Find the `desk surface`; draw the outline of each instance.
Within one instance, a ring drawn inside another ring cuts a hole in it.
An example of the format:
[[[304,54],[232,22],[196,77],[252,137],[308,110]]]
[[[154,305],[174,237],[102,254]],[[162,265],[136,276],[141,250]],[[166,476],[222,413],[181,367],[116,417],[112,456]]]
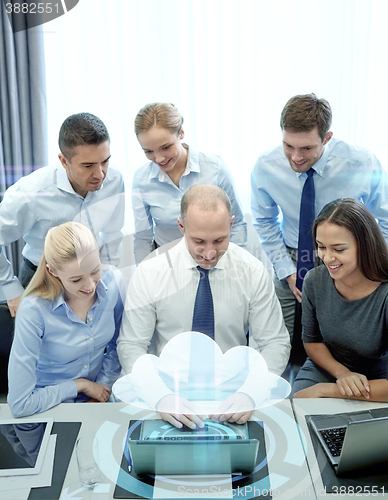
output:
[[[342,399],[321,398],[323,399],[293,399],[292,404],[296,420],[299,426],[304,448],[306,452],[308,465],[315,491],[315,495],[319,498],[325,495],[324,487],[315,454],[306,422],[305,415],[316,414],[329,414],[358,411],[372,408],[387,407],[388,403],[373,403]],[[340,494],[326,494],[327,497],[334,497],[339,496],[342,498],[352,498],[356,496],[364,496],[353,492],[348,493],[343,492]],[[387,498],[387,493],[382,493],[378,494],[374,494],[373,497],[382,498]]]
[[[83,422],[78,436],[92,433],[98,437],[102,457],[100,467],[103,473],[102,483],[96,491],[81,489],[78,476],[78,471],[75,454],[73,453],[63,487],[61,500],[69,500],[73,498],[96,500],[112,500],[121,461],[124,441],[130,420],[146,418],[150,413],[133,408],[121,403],[98,403],[86,404],[62,404],[40,415],[62,422],[79,421]],[[280,498],[289,499],[300,497],[316,500],[307,466],[303,449],[294,419],[290,402],[285,400],[255,413],[256,418],[264,422],[267,450],[269,475],[273,498]],[[0,420],[12,418],[8,405],[3,403],[0,407]],[[249,491],[245,498],[254,498],[254,488],[251,493]],[[236,490],[234,498],[243,497]],[[221,491],[219,498],[224,498]],[[158,418],[154,413],[152,418]],[[211,498],[217,498],[214,493]],[[191,498],[196,497],[192,493]]]

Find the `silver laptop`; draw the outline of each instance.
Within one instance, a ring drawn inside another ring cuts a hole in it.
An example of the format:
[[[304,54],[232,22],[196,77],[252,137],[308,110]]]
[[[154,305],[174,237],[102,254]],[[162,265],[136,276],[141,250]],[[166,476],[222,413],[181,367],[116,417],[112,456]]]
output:
[[[148,473],[155,474],[215,474],[248,473],[252,472],[256,464],[259,445],[258,439],[249,439],[248,424],[243,425],[206,421],[203,429],[198,428],[194,430],[185,427],[178,429],[161,420],[146,420],[142,422],[138,438],[133,432],[128,442],[128,447],[132,461],[132,468],[135,473],[140,474]]]
[[[388,408],[378,408],[370,410],[330,415],[310,415],[307,420],[325,452],[337,475],[345,475],[357,470],[370,468],[388,461]]]

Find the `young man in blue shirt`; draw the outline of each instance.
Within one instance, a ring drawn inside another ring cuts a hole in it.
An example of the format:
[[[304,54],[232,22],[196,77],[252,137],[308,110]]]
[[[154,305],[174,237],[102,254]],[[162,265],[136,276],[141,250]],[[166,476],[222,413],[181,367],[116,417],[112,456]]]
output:
[[[301,302],[302,292],[301,285],[297,286],[296,275],[301,201],[304,186],[308,177],[307,172],[312,171],[315,191],[314,210],[315,217],[328,202],[345,197],[352,197],[361,200],[371,211],[378,221],[385,238],[388,242],[388,191],[387,174],[374,154],[367,149],[355,146],[334,138],[330,130],[332,119],[332,111],[329,103],[313,94],[292,96],[283,109],[280,122],[283,136],[282,145],[264,152],[258,159],[252,171],[251,180],[252,195],[251,204],[254,225],[259,235],[263,248],[273,264],[275,272],[275,288],[281,304],[286,325],[292,340],[293,335],[295,302]]]

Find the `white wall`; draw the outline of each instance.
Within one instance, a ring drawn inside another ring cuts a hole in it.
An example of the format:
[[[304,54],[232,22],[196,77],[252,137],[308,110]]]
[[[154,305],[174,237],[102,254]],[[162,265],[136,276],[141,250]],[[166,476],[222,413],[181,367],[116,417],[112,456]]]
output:
[[[72,113],[88,111],[100,116],[107,125],[112,139],[112,162],[123,171],[130,189],[133,172],[146,161],[133,132],[133,121],[138,109],[148,102],[169,101],[177,105],[185,119],[186,141],[201,150],[220,154],[232,169],[245,210],[250,211],[250,172],[259,153],[280,142],[279,115],[286,101],[294,94],[313,92],[329,100],[334,113],[333,129],[335,136],[371,148],[384,164],[388,166],[388,148],[385,136],[386,92],[388,85],[388,73],[385,69],[388,32],[384,23],[388,17],[388,1],[380,0],[80,0],[79,4],[66,15],[44,25],[46,48],[51,162],[56,160],[58,130],[63,120]],[[128,216],[128,232],[132,224],[130,210]]]

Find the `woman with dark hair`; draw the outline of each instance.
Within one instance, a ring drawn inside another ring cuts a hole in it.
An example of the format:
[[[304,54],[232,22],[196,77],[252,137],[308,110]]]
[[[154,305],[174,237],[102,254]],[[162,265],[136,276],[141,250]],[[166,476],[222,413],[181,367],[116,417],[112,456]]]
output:
[[[355,199],[348,198],[336,200],[326,205],[318,216],[313,227],[313,236],[318,255],[323,264],[310,271],[304,280],[302,310],[303,340],[308,357],[298,374],[293,385],[293,397],[326,397],[364,399],[375,401],[388,401],[387,359],[388,339],[388,249],[377,223],[373,216],[361,202]]]

